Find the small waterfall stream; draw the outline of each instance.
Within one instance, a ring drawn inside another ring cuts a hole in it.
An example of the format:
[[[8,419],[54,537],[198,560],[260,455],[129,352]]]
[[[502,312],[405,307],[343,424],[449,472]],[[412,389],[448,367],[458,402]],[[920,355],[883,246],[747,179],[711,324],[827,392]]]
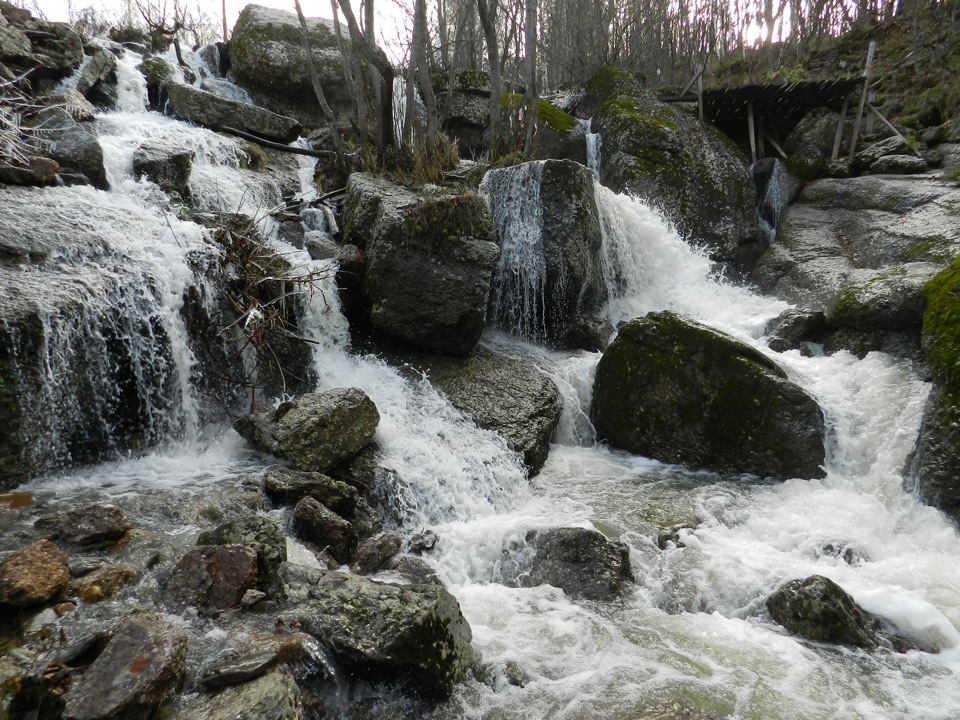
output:
[[[442,539],[429,562],[460,602],[486,672],[465,682],[449,702],[422,711],[426,718],[542,718],[627,720],[640,709],[681,697],[735,720],[952,719],[960,717],[960,541],[955,526],[902,489],[902,472],[916,436],[928,387],[905,365],[877,352],[860,361],[844,351],[826,358],[769,352],[763,341],[764,326],[787,306],[716,280],[709,260],[686,245],[649,206],[596,185],[604,241],[603,269],[610,299],[603,314],[613,324],[662,308],[684,313],[766,351],[824,407],[830,438],[826,479],[770,484],[731,480],[638,457],[597,445],[588,418],[592,378],[600,353],[550,351],[536,344],[542,321],[542,287],[536,170],[525,169],[510,179],[512,203],[491,208],[505,240],[492,302],[499,332],[489,331],[484,343],[537,362],[558,384],[567,405],[548,463],[532,484],[504,441],[457,412],[425,379],[413,378],[373,356],[353,355],[332,279],[310,301],[302,329],[315,343],[314,363],[319,389],[358,385],[370,395],[382,415],[376,441],[394,481],[381,491],[411,530],[430,525]],[[96,226],[107,258],[118,266],[115,283],[90,304],[87,333],[154,360],[145,370],[145,445],[167,440],[146,453],[66,472],[47,473],[25,486],[46,511],[106,498],[123,506],[134,525],[152,528],[157,547],[191,544],[197,527],[235,503],[248,503],[265,458],[250,451],[231,429],[203,425],[191,381],[195,364],[179,314],[184,288],[197,281],[190,262],[208,249],[199,226],[178,220],[157,207],[159,189],[132,176],[132,152],[144,139],[175,140],[196,152],[190,190],[204,208],[261,217],[280,200],[280,187],[242,168],[242,151],[233,140],[143,111],[142,87],[131,74],[121,111],[99,118],[112,191],[60,187],[36,194],[51,213]],[[763,619],[762,600],[784,580],[816,573],[835,579],[862,605],[941,646],[942,653],[872,654],[802,644]],[[621,603],[574,602],[553,587],[518,588],[530,565],[529,530],[574,525],[593,526],[630,544],[637,586]],[[82,350],[52,317],[48,337],[51,417],[72,400],[58,398],[56,358]],[[697,526],[679,531],[684,546],[660,550],[653,540],[657,526],[693,519]],[[126,325],[98,320],[98,304],[126,307]],[[145,587],[116,602],[119,607],[149,604],[155,589]],[[196,642],[215,645],[224,639],[198,620]],[[275,241],[293,264],[316,267],[306,254]],[[86,259],[64,257],[63,264],[79,274]],[[92,624],[107,610],[79,609]],[[522,667],[524,682],[511,682],[510,667]],[[111,392],[90,391],[100,402],[111,403]],[[851,563],[829,548],[850,548]],[[136,58],[121,61],[123,79]],[[98,358],[111,350],[90,346]]]

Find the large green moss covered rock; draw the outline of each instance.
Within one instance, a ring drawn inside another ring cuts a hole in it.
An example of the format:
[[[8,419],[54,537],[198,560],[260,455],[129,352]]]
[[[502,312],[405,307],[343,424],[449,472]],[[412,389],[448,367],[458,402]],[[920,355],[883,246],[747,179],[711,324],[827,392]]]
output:
[[[960,257],[923,288],[927,306],[924,316],[922,342],[934,382],[934,390],[929,397],[912,469],[922,498],[960,521]]]
[[[824,476],[823,414],[814,399],[786,378],[785,372],[763,354],[726,335],[669,312],[659,312],[628,322],[605,352],[597,368],[591,414],[599,436],[624,449],[665,462],[733,474],[747,473],[778,478],[817,478]]]
[[[285,565],[282,570],[290,608],[280,616],[288,626],[295,625],[316,638],[330,650],[339,666],[350,676],[358,680],[396,685],[431,699],[447,699],[473,663],[472,632],[455,598],[440,585],[399,585],[380,583],[358,576],[312,569],[300,566]]]
[[[746,160],[735,146],[717,131],[681,109],[659,102],[634,74],[614,68],[601,68],[587,85],[590,104],[595,108],[592,128],[602,136],[601,180],[614,191],[634,194],[661,211],[683,237],[692,243],[705,246],[717,260],[739,267],[749,267],[762,250],[753,187]]]

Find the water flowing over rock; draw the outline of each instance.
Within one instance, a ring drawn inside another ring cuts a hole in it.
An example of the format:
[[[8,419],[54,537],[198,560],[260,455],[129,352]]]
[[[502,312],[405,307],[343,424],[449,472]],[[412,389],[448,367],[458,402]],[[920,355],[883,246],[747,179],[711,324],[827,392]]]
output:
[[[280,405],[276,410],[248,415],[237,420],[234,427],[255,448],[292,461],[302,470],[322,473],[357,454],[373,439],[380,417],[376,407],[364,392],[356,388],[340,388],[320,394],[310,393]]]
[[[287,671],[277,670],[252,681],[228,688],[209,698],[204,698],[198,705],[192,704],[170,714],[171,720],[300,720],[301,716],[301,691],[294,679]]]
[[[293,606],[282,614],[286,622],[296,624],[330,650],[341,667],[358,679],[400,685],[431,699],[447,699],[473,662],[472,633],[455,598],[442,587],[433,585],[390,585],[355,576],[286,565],[283,570],[287,594]]]
[[[599,435],[615,445],[658,460],[734,474],[747,473],[778,478],[819,478],[824,476],[823,414],[814,399],[787,379],[785,372],[766,356],[728,336],[666,311],[628,322],[604,354],[597,368],[591,415]]]
[[[0,566],[0,605],[23,607],[42,604],[58,598],[64,594],[70,583],[70,575],[67,556],[48,540],[40,540],[29,545],[6,559]]]
[[[625,543],[611,541],[595,530],[580,528],[560,528],[536,533],[533,543],[536,547],[536,554],[530,574],[523,580],[526,587],[547,584],[560,588],[571,597],[597,601],[611,601],[621,596],[633,578],[629,557],[629,547]]]
[[[189,181],[195,154],[191,148],[172,144],[161,144],[148,142],[139,146],[133,156],[133,171],[137,178],[145,177],[159,186],[165,193],[177,193],[186,200],[189,200]]]
[[[581,111],[592,118],[593,128],[603,136],[602,183],[617,192],[634,194],[660,210],[684,238],[694,244],[707,246],[713,258],[741,269],[750,267],[761,251],[752,185],[746,161],[738,150],[718,132],[680,110],[660,102],[627,71],[608,67],[599,69],[587,85],[587,98],[581,103],[590,107]]]
[[[74,119],[65,109],[54,107],[43,111],[39,114],[36,121],[43,129],[45,137],[50,143],[46,150],[47,154],[60,165],[60,174],[69,180],[71,184],[90,184],[100,189],[108,189],[108,182],[104,162],[103,149],[95,134]]]
[[[596,315],[607,296],[601,265],[602,237],[594,192],[594,178],[587,168],[571,161],[544,161],[488,172],[482,186],[493,212],[500,254],[494,276],[491,307],[494,322],[501,328],[526,339],[558,346],[568,346],[568,331],[581,317]]]
[[[321,127],[326,124],[316,100],[301,46],[301,30],[297,15],[291,12],[250,4],[242,10],[233,30],[230,43],[231,68],[229,75],[239,86],[247,90],[256,102],[278,113],[295,117],[311,127]],[[351,96],[354,90],[346,84],[333,21],[317,18],[307,18],[308,32],[314,64],[327,100],[336,116],[346,117],[352,106]],[[344,37],[346,44],[350,47],[349,37]]]
[[[375,328],[415,346],[453,355],[466,355],[477,343],[485,325],[491,277],[498,250],[490,240],[489,216],[480,198],[470,193],[454,194],[448,192],[422,197],[389,182],[366,174],[355,173],[350,177],[343,214],[344,239],[366,251],[367,261],[361,290],[366,304],[369,321]]]
[[[175,691],[185,672],[187,645],[186,634],[154,613],[134,612],[123,619],[115,629],[110,640],[103,652],[67,693],[64,720],[147,720],[162,701]]]

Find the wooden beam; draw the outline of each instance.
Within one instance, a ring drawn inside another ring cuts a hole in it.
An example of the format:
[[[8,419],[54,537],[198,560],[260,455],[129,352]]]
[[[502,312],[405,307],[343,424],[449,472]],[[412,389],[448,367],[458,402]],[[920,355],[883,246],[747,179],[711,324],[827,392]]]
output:
[[[754,109],[752,100],[750,100],[747,107],[748,111],[748,129],[751,151],[751,157],[753,165],[757,163],[757,154],[755,128],[754,117]]]
[[[835,161],[838,159],[842,140],[842,135],[850,99],[848,94],[844,99],[842,105],[839,119],[835,136],[831,160]]]
[[[870,77],[876,46],[876,41],[871,41],[869,45],[867,59],[864,72],[861,95],[858,110],[853,128],[849,152],[849,160],[852,161],[856,151],[856,145],[863,114],[869,90]]]
[[[909,143],[903,135],[898,131],[896,127],[885,118],[873,105],[868,103],[869,108],[885,125],[888,128],[894,133],[901,138],[910,150],[912,152],[918,157],[922,157],[919,152],[910,147]]]
[[[772,146],[777,152],[783,160],[787,160],[787,156],[785,152],[779,144],[775,140],[770,133],[769,133],[764,129],[762,132],[767,141],[769,141]]]

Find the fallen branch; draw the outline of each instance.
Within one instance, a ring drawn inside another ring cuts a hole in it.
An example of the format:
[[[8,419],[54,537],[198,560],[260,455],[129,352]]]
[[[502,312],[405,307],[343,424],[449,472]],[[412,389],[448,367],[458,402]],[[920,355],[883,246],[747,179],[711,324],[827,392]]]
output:
[[[255,135],[230,127],[223,127],[222,130],[227,133],[234,135],[253,142],[268,148],[290,153],[320,158],[326,158],[337,155],[332,151],[324,151],[290,146],[266,140]]]

